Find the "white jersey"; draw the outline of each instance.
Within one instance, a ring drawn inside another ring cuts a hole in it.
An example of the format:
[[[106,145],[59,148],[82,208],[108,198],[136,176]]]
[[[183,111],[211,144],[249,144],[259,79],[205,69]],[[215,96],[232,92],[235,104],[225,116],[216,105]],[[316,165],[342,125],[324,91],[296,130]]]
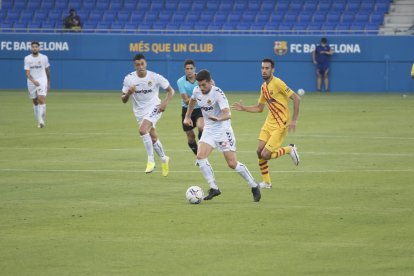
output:
[[[31,75],[32,76],[34,80],[41,82],[47,81],[46,69],[50,66],[47,56],[40,53],[35,57],[31,54],[26,56],[24,60],[24,70],[29,70]],[[32,84],[33,83],[29,80],[28,79],[28,84]]]
[[[196,86],[193,91],[193,96],[192,94],[191,99],[196,100],[197,103],[201,108],[204,120],[204,130],[214,130],[221,131],[231,129],[231,120],[217,121],[210,120],[208,117],[211,116],[222,116],[222,109],[229,108],[229,104],[227,99],[224,93],[219,87],[213,86],[208,94],[203,94],[198,86]]]
[[[160,104],[159,91],[160,87],[164,89],[168,88],[170,85],[167,79],[163,77],[163,76],[151,71],[147,71],[146,76],[142,78],[138,76],[136,70],[127,75],[124,79],[122,91],[123,93],[127,93],[130,87],[135,87],[135,92],[131,95],[133,99],[133,110],[136,116],[142,116],[147,113],[148,109]]]

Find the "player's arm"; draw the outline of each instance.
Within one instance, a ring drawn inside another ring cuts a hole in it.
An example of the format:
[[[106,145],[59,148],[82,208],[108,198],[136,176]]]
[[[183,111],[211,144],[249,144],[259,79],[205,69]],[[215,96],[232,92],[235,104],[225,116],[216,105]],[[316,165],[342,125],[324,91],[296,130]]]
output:
[[[249,106],[245,106],[242,101],[241,99],[240,101],[235,103],[232,105],[232,109],[234,109],[238,111],[244,111],[252,113],[259,113],[263,112],[264,107],[265,105],[261,103],[259,103],[255,105]]]
[[[130,95],[131,95],[135,92],[135,88],[133,85],[131,88],[130,86],[126,92],[125,93],[123,88],[123,94],[121,95],[121,99],[123,103],[127,103],[129,99]]]
[[[161,103],[159,108],[160,112],[164,112],[167,106],[175,93],[174,89],[170,86],[169,86],[164,90],[167,92],[167,96],[165,98]]]
[[[293,102],[293,114],[291,122],[289,126],[289,130],[295,131],[297,122],[297,119],[299,114],[300,98],[296,93],[291,93],[293,94],[289,97]]]
[[[182,98],[184,103],[188,105],[190,101],[190,99],[186,93],[181,93],[183,94],[180,94]]]
[[[196,104],[196,100],[194,98],[190,98],[189,101],[187,111],[185,115],[185,117],[183,123],[184,124],[189,126],[193,126],[193,123],[191,119],[191,115],[193,111]]]
[[[39,86],[41,84],[38,82],[31,76],[30,71],[30,70],[25,70],[25,72],[27,77],[35,86]]]
[[[316,48],[312,53],[312,59],[314,64],[317,64],[316,57]]]
[[[414,80],[414,63],[412,66],[411,72],[411,76]]]
[[[214,121],[223,121],[231,119],[231,113],[229,108],[225,108],[221,109],[222,113],[221,115],[217,117],[215,116],[209,116],[209,120],[210,119]]]
[[[47,78],[47,90],[50,90],[51,82],[50,71],[50,67],[46,67],[48,68],[45,68],[45,70]]]

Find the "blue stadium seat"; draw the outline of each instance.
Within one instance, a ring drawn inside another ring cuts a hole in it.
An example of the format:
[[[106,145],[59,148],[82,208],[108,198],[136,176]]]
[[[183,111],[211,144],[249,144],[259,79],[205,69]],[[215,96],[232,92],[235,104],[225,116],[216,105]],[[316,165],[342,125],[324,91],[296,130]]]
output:
[[[280,34],[290,34],[294,33],[292,31],[293,24],[289,23],[281,23],[283,24],[279,24],[278,29]]]
[[[27,22],[16,22],[12,24],[14,25],[13,26],[14,32],[26,32],[27,26]]]
[[[123,0],[111,0],[109,9],[113,11],[118,11],[122,9],[123,5]]]
[[[84,10],[90,11],[94,10],[95,6],[95,1],[83,1],[83,5],[82,6]],[[91,27],[90,25],[89,27]]]
[[[158,12],[156,11],[151,11],[153,10],[145,12],[145,22],[148,23],[153,23],[157,21],[158,19]]]
[[[178,11],[173,14],[172,21],[174,23],[180,23],[184,21],[185,21],[185,20],[187,13],[183,11]]]
[[[207,30],[208,28],[209,23],[207,22],[199,22],[195,24],[194,25],[194,30],[203,31],[203,30]]]
[[[94,30],[95,30],[97,26],[97,22],[85,22],[82,26],[82,31],[85,32],[94,32]]]
[[[81,11],[77,11],[77,15],[80,17],[81,21],[82,22],[88,19],[89,17],[89,11],[83,10],[79,10]],[[66,15],[68,14],[63,14],[63,15],[62,17],[68,16]],[[60,23],[63,20],[59,20]]]
[[[313,12],[317,10],[318,6],[318,2],[316,1],[309,1],[309,0],[305,2],[302,8],[303,11],[308,12]]]
[[[126,22],[123,28],[124,30],[129,31],[135,31],[139,28],[137,23],[135,22],[128,22],[127,24]],[[142,24],[142,26],[146,26],[146,23],[141,23],[140,22],[140,27],[141,25]],[[147,27],[142,27],[143,29],[147,29]]]
[[[355,22],[350,25],[350,31],[351,29],[352,33],[357,34],[361,34],[365,32],[365,25],[366,24],[360,23]]]
[[[243,11],[247,9],[247,3],[243,1],[236,1],[233,6],[233,10],[236,11],[242,12]]]
[[[260,10],[262,12],[272,12],[275,8],[275,2],[271,0],[270,1],[268,0],[264,0],[261,5]]]
[[[338,23],[335,28],[337,34],[347,34],[351,33],[349,31],[349,23]]]
[[[1,32],[12,32],[12,28],[13,26],[11,22],[0,22],[0,26]]]
[[[239,31],[237,32],[240,33],[249,33],[250,28],[250,24],[242,23],[238,24],[237,24],[235,28],[235,30]]]
[[[139,11],[135,11],[131,13],[130,17],[129,22],[135,23],[144,22],[145,20],[145,12],[143,11],[137,10]]]
[[[160,0],[152,0],[151,3],[151,10],[153,11],[157,11],[159,12],[163,10],[164,8],[164,1]]]
[[[102,32],[108,32],[111,27],[111,23],[109,22],[98,22],[97,27],[98,30]]]
[[[14,10],[18,10],[21,11],[25,9],[26,9],[26,0],[23,0],[19,1],[14,1],[14,5],[13,6]]]
[[[302,1],[293,1],[295,0],[291,1],[290,5],[289,6],[289,11],[299,13],[302,9],[302,5],[303,5]]]
[[[332,2],[329,0],[320,0],[318,6],[318,11],[321,11],[326,12],[330,10]]]
[[[115,20],[116,16],[116,12],[112,10],[106,10],[108,11],[104,11],[103,16],[103,22],[111,22]]]
[[[220,23],[222,24],[227,21],[227,12],[221,11],[217,11],[215,15],[214,20],[215,23]]]
[[[208,26],[208,30],[216,31],[217,30],[221,30],[221,28],[222,24],[218,23],[210,23]]]
[[[365,29],[368,34],[372,34],[374,35],[378,34],[379,27],[380,26],[374,23],[369,23],[365,25]]]
[[[165,30],[166,28],[167,23],[165,22],[154,22],[152,26],[152,29],[155,30]]]
[[[290,12],[290,11],[286,13],[284,17],[284,22],[287,23],[291,23],[291,24],[295,23],[298,15],[296,12]]]
[[[46,20],[48,15],[48,12],[44,10],[38,10],[34,12],[33,21],[36,22],[42,22]]]
[[[28,0],[27,7],[25,7],[29,10],[33,10],[34,11],[40,8],[41,2],[41,0],[30,0],[29,2]]]
[[[208,24],[214,21],[214,17],[215,13],[214,12],[210,12],[206,11],[208,12],[203,12],[200,14],[199,21],[203,23],[208,23]]]
[[[193,23],[189,23],[188,22],[184,23],[180,24],[180,25],[179,29],[182,30],[193,30],[194,25]]]
[[[27,25],[27,27],[29,30],[30,31],[39,32],[41,28],[41,22],[29,22]]]
[[[170,21],[172,18],[173,12],[171,11],[166,11],[168,10],[161,12],[160,12],[158,16],[159,21],[162,22],[166,23],[170,22]]]
[[[387,2],[377,2],[375,5],[375,10],[376,12],[380,12],[387,13],[389,9],[389,3]]]
[[[256,18],[256,12],[254,11],[247,11],[243,13],[241,17],[243,23],[248,23],[250,24],[254,22]]]
[[[247,4],[247,11],[252,11],[256,12],[260,10],[261,6],[261,2],[259,1],[254,1],[250,0]]]
[[[193,11],[193,12],[188,13],[186,16],[186,23],[190,23],[193,24],[197,22],[198,22],[200,15],[200,13],[198,12]],[[181,30],[181,26],[180,24],[180,28]]]
[[[231,23],[224,23],[222,26],[222,30],[229,31],[235,30],[235,25]]]
[[[70,0],[68,4],[68,8],[71,9],[73,8],[74,9],[77,11],[79,11],[81,9],[82,5],[82,1],[80,0]]]
[[[334,32],[336,24],[337,23],[331,22],[325,22],[321,27],[321,31],[322,31],[326,34],[333,34],[336,32]]]
[[[236,11],[234,11],[230,13],[227,18],[228,18],[227,22],[230,23],[235,24],[241,21],[241,13]]]
[[[192,11],[196,11],[200,12],[205,10],[206,4],[204,0],[195,0],[192,5],[191,11],[192,9]],[[181,29],[181,26],[180,27]]]
[[[221,2],[219,6],[218,10],[223,11],[225,11],[230,12],[233,8],[233,3],[231,2]]]
[[[121,10],[117,12],[117,19],[119,22],[123,22],[124,23],[129,21],[130,17],[130,11],[125,10]]]
[[[310,23],[308,26],[308,33],[311,34],[316,34],[320,33],[321,28],[322,24],[318,23]]]
[[[326,22],[331,23],[336,23],[340,22],[341,17],[341,13],[337,12],[331,12],[327,14],[326,18]]]
[[[220,3],[218,1],[214,1],[210,0],[211,1],[207,1],[206,5],[206,9],[210,11],[217,11],[219,8]]]
[[[55,30],[55,24],[54,22],[50,22],[46,21],[47,22],[41,22],[42,33],[43,32],[51,32],[54,28]]]
[[[313,23],[321,23],[325,22],[326,18],[326,13],[324,12],[315,12],[312,19]]]
[[[355,16],[353,12],[344,12],[341,17],[341,22],[346,23],[352,23],[354,20]]]
[[[264,24],[258,23],[254,23],[250,26],[250,30],[254,30],[259,31],[264,29]]]
[[[370,22],[373,23],[380,25],[382,25],[383,24],[384,14],[382,13],[375,12],[370,15]]]
[[[101,11],[97,10],[92,10],[94,11],[91,11],[89,15],[88,20],[89,21],[97,22],[102,20],[103,15]]]
[[[68,2],[65,0],[56,0],[55,3],[54,8],[57,10],[64,11],[68,11],[69,7],[68,9]]]
[[[6,10],[11,10],[13,7],[13,0],[2,0],[1,4],[1,8],[3,11]]]
[[[173,11],[177,10],[178,4],[179,1],[177,0],[169,0],[165,2],[165,4],[164,9],[168,11]]]
[[[346,10],[351,12],[355,12],[358,11],[360,6],[360,2],[358,1],[348,1],[347,5],[347,9]]]
[[[369,12],[369,13],[373,11],[375,7],[375,3],[372,1],[363,1],[362,3],[361,1],[360,10],[362,11]]]
[[[33,15],[33,11],[29,10],[23,10],[20,15],[20,21],[23,22],[27,22],[32,21]]]
[[[55,4],[56,3],[52,0],[42,0],[40,9],[48,11],[53,9]]]
[[[62,11],[60,10],[50,10],[48,16],[48,20],[51,22],[55,22],[63,20]]]
[[[108,9],[110,5],[110,1],[108,0],[97,0],[95,7],[95,9],[102,11],[103,11]]]
[[[346,6],[346,2],[344,1],[333,1],[331,8],[332,11],[343,12],[345,10]]]
[[[111,25],[111,30],[118,31],[119,31],[123,30],[124,26],[124,22],[114,21],[116,22],[112,22]]]
[[[7,13],[7,21],[9,22],[13,22],[11,23],[18,21],[20,17],[20,10],[8,10]]]
[[[169,22],[171,23],[167,23],[166,28],[168,30],[178,30],[180,25],[181,24],[175,23]]]
[[[283,20],[285,16],[283,13],[277,12],[273,12],[270,16],[270,22],[273,23],[279,23],[283,22]]]
[[[297,22],[304,23],[308,23],[312,21],[312,16],[313,14],[309,12],[304,12],[300,13],[297,19]]]
[[[187,11],[191,10],[192,2],[189,0],[181,0],[178,4],[177,10],[178,9],[180,11]]]
[[[256,17],[256,22],[262,25],[266,24],[268,21],[269,23],[270,15],[267,11],[267,13],[263,12],[259,12]],[[283,15],[282,14],[281,19],[283,19]]]
[[[361,23],[368,23],[369,21],[370,14],[366,13],[367,12],[360,11],[359,13],[355,14],[354,20],[356,21],[354,22]]]
[[[263,29],[266,30],[270,31],[274,31],[278,30],[279,26],[279,24],[275,22],[272,22],[265,24]]]
[[[293,26],[293,30],[295,31],[295,34],[303,34],[307,33],[307,30],[308,24],[304,23],[297,23]]]

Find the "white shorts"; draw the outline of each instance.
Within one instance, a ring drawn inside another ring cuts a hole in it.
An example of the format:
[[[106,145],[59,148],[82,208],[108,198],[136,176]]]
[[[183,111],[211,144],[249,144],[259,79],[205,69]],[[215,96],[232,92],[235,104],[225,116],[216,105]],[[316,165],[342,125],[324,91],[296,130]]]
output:
[[[29,97],[30,99],[34,99],[38,97],[39,96],[47,96],[47,82],[39,81],[40,85],[39,86],[35,86],[32,82],[28,83],[28,87]]]
[[[201,138],[199,142],[203,142],[208,144],[214,148],[217,148],[221,152],[227,151],[231,151],[235,152],[236,150],[236,139],[232,129],[230,128],[231,129],[226,129],[218,131],[216,130],[208,129],[204,129]]]
[[[147,109],[143,112],[139,112],[142,114],[139,114],[135,113],[135,116],[139,125],[144,121],[142,120],[147,120],[151,122],[154,128],[155,128],[156,124],[161,117],[162,116],[162,112],[159,111],[159,105],[155,105]]]

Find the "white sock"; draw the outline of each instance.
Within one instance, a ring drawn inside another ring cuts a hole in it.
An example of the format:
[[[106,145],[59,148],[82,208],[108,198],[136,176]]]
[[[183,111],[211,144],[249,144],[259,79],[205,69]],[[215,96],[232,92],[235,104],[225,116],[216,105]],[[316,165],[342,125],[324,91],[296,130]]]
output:
[[[216,183],[213,170],[209,162],[208,163],[208,159],[198,159],[197,162],[198,160],[199,167],[204,177],[208,183],[211,189],[218,189],[218,187]]]
[[[148,162],[150,162],[154,163],[155,161],[154,162],[153,146],[151,138],[149,133],[146,134],[141,136],[141,137],[143,140],[144,145],[146,149],[148,157]]]
[[[38,122],[40,123],[44,123],[44,117],[46,106],[45,104],[38,104]]]
[[[160,157],[163,163],[167,162],[166,161],[166,157],[164,152],[163,147],[159,139],[153,144],[153,147],[158,156]]]
[[[33,109],[36,120],[38,120],[38,105],[33,104]]]
[[[235,170],[236,171],[244,178],[251,188],[252,187],[257,187],[257,184],[252,176],[249,171],[247,167],[243,164],[239,162],[238,162],[236,167]]]

